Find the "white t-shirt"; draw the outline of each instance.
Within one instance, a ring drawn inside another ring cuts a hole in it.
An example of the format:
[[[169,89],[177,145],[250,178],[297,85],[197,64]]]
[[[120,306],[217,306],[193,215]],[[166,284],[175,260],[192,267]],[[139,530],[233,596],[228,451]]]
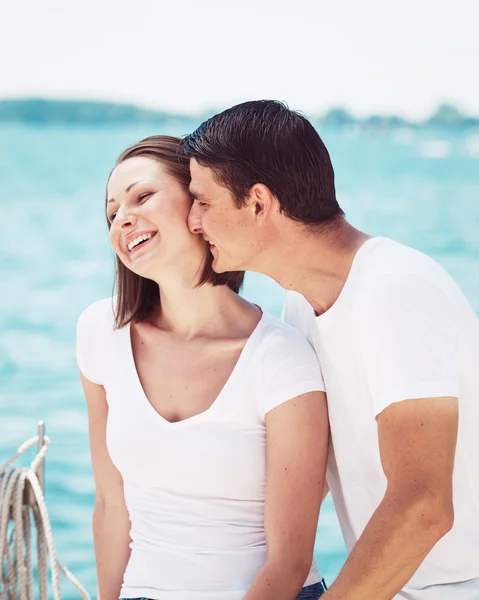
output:
[[[305,338],[293,328],[265,313],[247,342],[229,379],[211,407],[203,413],[179,422],[170,423],[159,415],[146,398],[137,374],[132,351],[129,326],[113,331],[112,298],[92,304],[80,317],[77,330],[77,360],[82,373],[91,381],[104,386],[108,402],[107,445],[111,458],[123,477],[125,498],[131,521],[131,556],[125,573],[121,597],[145,597],[160,600],[239,600],[243,598],[264,563],[266,552],[264,524],[266,431],[264,417],[267,412],[290,399],[307,392],[324,389],[317,357]],[[315,562],[304,585],[309,585],[321,579]]]
[[[306,335],[317,352],[327,390],[332,447],[328,462],[328,480],[347,547],[351,550],[384,496],[387,481],[380,462],[376,416],[392,403],[411,398],[457,396],[460,404],[460,418],[454,475],[455,522],[451,531],[437,543],[403,591],[395,597],[399,600],[479,600],[479,321],[460,289],[443,269],[426,255],[385,238],[371,238],[357,253],[343,291],[331,309],[317,317],[308,302],[297,292],[288,292],[282,317]]]

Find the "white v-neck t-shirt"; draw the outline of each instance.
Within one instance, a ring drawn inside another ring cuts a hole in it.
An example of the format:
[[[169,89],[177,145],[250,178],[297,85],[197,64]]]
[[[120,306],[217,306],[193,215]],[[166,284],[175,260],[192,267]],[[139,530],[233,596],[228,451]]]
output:
[[[121,596],[128,598],[146,597],[158,600],[241,600],[265,562],[266,550],[264,523],[266,447],[265,413],[300,394],[324,389],[317,357],[307,340],[298,331],[265,312],[246,344],[230,377],[211,407],[202,413],[182,421],[171,423],[160,416],[145,396],[134,364],[129,325],[115,331],[113,327],[113,302],[110,298],[91,305],[80,317],[77,329],[77,358],[80,369],[86,378],[105,387],[108,406],[107,445],[111,458],[123,477],[125,498],[131,521],[131,556],[125,573]],[[321,579],[314,561],[305,585],[311,585]]]
[[[454,526],[434,547],[402,592],[396,596],[397,600],[479,600],[479,320],[459,288],[448,274],[432,259],[421,253],[385,238],[371,238],[361,247],[354,260],[344,288],[332,308],[318,317],[303,296],[295,292],[287,293],[283,314],[284,320],[299,329],[309,340],[318,355],[327,391],[331,438],[327,477],[348,550],[352,549],[384,496],[387,482],[380,459],[376,416],[391,404],[412,398],[451,396],[459,398],[459,428],[454,471]]]

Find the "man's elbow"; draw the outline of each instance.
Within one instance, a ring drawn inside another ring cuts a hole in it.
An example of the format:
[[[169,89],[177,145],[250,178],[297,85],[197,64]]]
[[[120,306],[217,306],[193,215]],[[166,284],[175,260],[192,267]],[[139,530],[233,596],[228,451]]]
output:
[[[451,530],[454,524],[454,509],[451,491],[425,490],[415,490],[405,494],[403,492],[399,501],[399,505],[403,505],[405,514],[417,532],[422,532],[423,536],[429,540],[431,547],[436,544],[439,540]]]
[[[426,492],[421,500],[422,509],[426,516],[425,521],[432,535],[436,537],[436,542],[450,531],[454,524],[454,510],[452,488],[447,488],[438,490],[430,490]]]
[[[430,509],[429,520],[431,532],[437,537],[436,542],[450,531],[454,524],[454,508],[452,500],[444,502],[440,498],[437,502],[432,502]]]

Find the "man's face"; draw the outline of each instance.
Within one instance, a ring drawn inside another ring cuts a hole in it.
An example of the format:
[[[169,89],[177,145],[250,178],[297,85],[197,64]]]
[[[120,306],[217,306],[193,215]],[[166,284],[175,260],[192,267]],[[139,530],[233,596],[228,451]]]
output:
[[[251,269],[251,264],[260,246],[255,234],[254,208],[249,204],[239,209],[235,205],[230,191],[225,187],[217,182],[211,169],[199,165],[194,158],[190,162],[191,178],[190,191],[194,199],[188,220],[188,224],[191,232],[203,235],[210,244],[210,250],[213,256],[213,270],[218,273]]]

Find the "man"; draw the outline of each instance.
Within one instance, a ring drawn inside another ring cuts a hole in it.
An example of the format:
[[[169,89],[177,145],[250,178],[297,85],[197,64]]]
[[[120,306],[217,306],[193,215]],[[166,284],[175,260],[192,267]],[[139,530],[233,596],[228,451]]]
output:
[[[372,238],[350,226],[336,200],[333,169],[327,149],[309,121],[275,100],[243,103],[209,119],[183,141],[191,162],[193,206],[189,218],[190,229],[210,241],[214,271],[252,270],[268,275],[289,291],[283,317],[304,332],[318,353],[327,389],[332,442],[328,468],[328,481],[349,553],[340,575],[323,597],[327,600],[479,600],[479,377],[479,321],[456,284],[431,258],[386,238]]]

